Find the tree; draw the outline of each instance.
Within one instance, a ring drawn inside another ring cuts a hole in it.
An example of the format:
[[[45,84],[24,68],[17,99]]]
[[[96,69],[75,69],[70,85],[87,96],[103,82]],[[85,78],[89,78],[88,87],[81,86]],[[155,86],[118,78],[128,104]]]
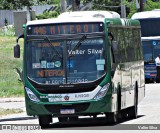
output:
[[[60,0],[37,0],[37,5],[45,5],[48,4],[46,5],[56,4],[56,5],[60,3]]]
[[[13,10],[12,9],[14,10],[21,9],[25,6],[29,7],[29,8],[36,3],[32,0],[13,0],[15,1],[11,0],[0,0],[1,4],[1,9]]]
[[[147,0],[145,6],[144,4],[144,9],[145,11],[149,11],[155,9],[160,9],[160,0],[156,0],[154,3],[152,0]]]
[[[121,9],[120,4],[121,6],[121,0],[93,0],[93,6],[94,10],[101,10],[114,11],[119,13],[120,15],[121,13]]]
[[[121,16],[121,0],[93,0],[92,1],[93,5],[93,9],[96,10],[101,10],[114,11],[120,14]],[[137,8],[136,5],[136,1],[134,0],[124,0],[124,3],[123,3],[126,7],[126,15],[129,19],[135,12],[137,12],[141,10]],[[144,3],[144,11],[149,11],[155,9],[160,9],[160,0],[146,0],[146,3]],[[84,2],[88,2],[92,0],[90,0],[84,0]],[[140,2],[144,1],[142,0],[138,0],[138,1],[140,5]]]
[[[14,10],[21,9],[25,6],[28,6],[26,7],[31,8],[31,6],[35,5],[39,5],[54,4],[59,4],[59,0],[0,0],[1,5],[0,3],[0,9],[7,10]]]
[[[145,4],[144,2],[144,6],[143,10],[146,11],[150,11],[156,9],[160,9],[160,0],[156,0],[156,2],[154,2],[151,0],[147,0]],[[135,3],[131,3],[129,7],[130,7],[130,13],[128,14],[128,18],[131,18],[134,13],[139,12],[139,9],[136,8],[136,4]]]

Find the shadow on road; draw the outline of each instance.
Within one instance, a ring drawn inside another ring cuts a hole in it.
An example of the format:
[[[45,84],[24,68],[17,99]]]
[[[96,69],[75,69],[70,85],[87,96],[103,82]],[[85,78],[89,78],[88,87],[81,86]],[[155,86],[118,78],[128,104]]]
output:
[[[69,122],[71,121],[67,122],[60,122],[54,123],[49,125],[48,127],[42,129],[48,130],[53,129],[51,128],[62,130],[68,130],[66,129],[71,130],[72,128],[72,130],[76,129],[75,130],[81,129],[79,130],[96,130],[94,129],[99,130],[109,129],[111,130],[120,128],[123,123],[124,122],[132,120],[135,120],[133,119],[119,119],[117,123],[113,124],[107,122],[107,119],[106,119],[102,117],[98,118],[81,118],[77,121]],[[144,115],[140,115],[136,118],[138,119],[142,117],[144,117]]]
[[[0,122],[4,122],[13,121],[17,121],[26,120],[37,119],[37,117],[18,117],[14,118],[6,118],[0,119]]]
[[[114,124],[108,123],[107,119],[106,119],[103,117],[99,117],[97,118],[79,118],[78,121],[59,122],[58,122],[51,124],[45,128],[43,128],[41,129],[50,130],[54,129],[61,130],[79,130],[77,129],[82,130],[106,130],[104,129],[109,130],[117,130],[123,127],[120,126],[124,125],[123,128],[125,128],[126,124],[122,124],[125,122],[132,120],[135,120],[133,119],[127,119],[129,118],[123,119],[119,119],[117,123]],[[0,119],[0,122],[4,122],[5,124],[5,122],[20,121],[28,120],[39,119],[36,117],[17,117],[15,118],[6,118]],[[140,115],[136,118],[138,119],[142,117],[144,117],[144,115]]]

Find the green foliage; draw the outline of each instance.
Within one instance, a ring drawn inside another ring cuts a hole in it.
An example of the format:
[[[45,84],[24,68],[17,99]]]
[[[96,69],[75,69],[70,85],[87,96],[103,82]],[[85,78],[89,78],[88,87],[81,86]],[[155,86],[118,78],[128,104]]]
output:
[[[25,6],[29,7],[30,8],[32,7],[30,6],[37,5],[44,5],[49,4],[47,5],[55,4],[59,4],[60,1],[58,0],[0,0],[1,5],[0,3],[0,9],[10,10],[14,10],[21,9]]]
[[[55,4],[59,4],[60,1],[58,0],[37,0],[36,6],[37,5],[48,5]]]
[[[94,9],[101,10],[113,10],[111,11],[117,10],[116,7],[117,9],[120,5],[120,1],[114,0],[94,0],[93,3],[93,5]]]
[[[16,43],[16,37],[6,36],[0,36],[0,93],[0,97],[15,97],[20,96],[20,97],[24,96],[23,85],[23,83],[18,81],[19,77],[17,73],[16,72],[15,68],[22,68],[22,49],[21,50],[21,58],[19,59],[15,59],[13,55],[13,47]],[[24,44],[23,43],[20,39],[20,44]],[[23,48],[23,45],[20,46],[22,46],[21,48]]]
[[[1,28],[0,29],[0,36],[15,36],[15,27],[13,26],[8,25],[6,26],[5,26]]]
[[[16,9],[14,10],[21,9],[25,6],[31,7],[31,6],[35,4],[33,0],[0,0],[2,6],[0,8],[3,9],[9,10]]]
[[[93,3],[93,9],[96,10],[103,10],[110,11],[114,11],[120,14],[121,14],[120,5],[120,0],[119,1],[115,0],[94,0]]]
[[[93,9],[96,10],[101,10],[114,11],[119,13],[120,15],[121,13],[121,9],[120,4],[121,6],[121,1],[119,0],[93,0]],[[124,3],[123,3],[126,7],[126,14],[128,18],[132,18],[130,17],[135,13],[139,11],[139,9],[137,9],[136,4],[136,2],[131,0],[124,0]],[[147,0],[145,4],[144,5],[144,11],[149,11],[155,9],[160,9],[160,0],[158,0],[155,2],[154,2],[151,0]],[[84,2],[85,2],[90,0],[84,0]]]
[[[48,11],[50,12],[47,11],[43,13],[36,16],[37,19],[44,19],[53,18],[57,18],[60,14],[60,6],[56,6],[56,9],[53,11]]]
[[[144,5],[144,11],[150,11],[156,9],[160,9],[160,5],[160,0],[159,1],[159,2],[157,1],[158,2],[154,2],[151,0],[147,0],[147,1]],[[136,8],[136,4],[132,2],[129,6],[130,10],[130,12],[128,16],[126,17],[131,18],[133,14],[139,11],[140,10]]]
[[[131,18],[134,13],[138,12],[138,8],[137,10],[136,5],[133,1],[130,5],[130,12],[127,17],[127,18]]]
[[[59,4],[60,2],[60,0],[51,0],[51,3],[54,4]]]
[[[146,11],[150,11],[154,9],[160,9],[160,1],[158,2],[154,2],[151,0],[147,0],[146,5],[145,3],[144,10]]]
[[[36,16],[38,20],[39,19],[43,19],[54,18],[58,17],[59,13],[56,11],[51,11],[49,12],[45,12],[42,14]]]

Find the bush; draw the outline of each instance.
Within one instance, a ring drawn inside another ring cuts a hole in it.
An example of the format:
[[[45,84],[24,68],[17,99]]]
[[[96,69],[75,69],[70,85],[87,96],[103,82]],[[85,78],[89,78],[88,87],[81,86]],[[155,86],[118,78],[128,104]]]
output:
[[[0,29],[0,36],[15,36],[15,27],[12,25],[9,25],[5,26],[1,28]]]
[[[58,17],[59,13],[56,11],[51,11],[49,12],[45,12],[42,14],[36,16],[38,20],[39,19],[43,19],[54,18]]]

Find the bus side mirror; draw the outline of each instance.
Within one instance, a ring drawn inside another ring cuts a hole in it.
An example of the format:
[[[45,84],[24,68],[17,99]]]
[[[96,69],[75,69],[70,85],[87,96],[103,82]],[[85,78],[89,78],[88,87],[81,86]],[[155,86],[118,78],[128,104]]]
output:
[[[19,46],[18,41],[20,38],[24,38],[24,34],[22,34],[18,36],[16,40],[16,44],[17,43],[15,47],[14,45],[14,57],[16,58],[20,58],[20,44]]]
[[[14,45],[14,57],[16,58],[20,58],[20,45],[18,43],[15,47]]]

